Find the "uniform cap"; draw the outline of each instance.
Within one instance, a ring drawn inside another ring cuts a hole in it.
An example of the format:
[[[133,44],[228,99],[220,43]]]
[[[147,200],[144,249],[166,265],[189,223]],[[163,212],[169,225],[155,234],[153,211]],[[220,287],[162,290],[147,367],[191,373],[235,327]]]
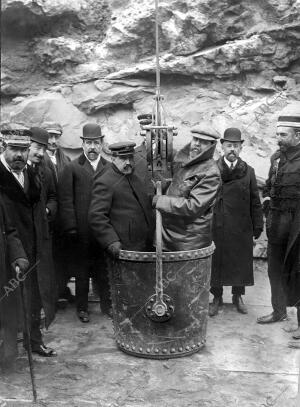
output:
[[[94,123],[88,123],[83,126],[83,134],[81,138],[84,139],[97,139],[105,137],[102,135],[101,128],[98,124]]]
[[[220,138],[220,136],[216,130],[208,123],[203,123],[193,127],[191,130],[193,137],[197,137],[197,138],[211,141],[215,141]]]
[[[30,139],[31,133],[24,125],[16,123],[3,123],[0,128],[2,136],[3,141],[6,145],[11,146],[25,147],[29,147],[30,143]]]
[[[43,145],[47,147],[48,144],[49,134],[47,130],[37,127],[32,127],[28,130],[30,130],[31,134],[30,138],[32,142],[35,142],[39,144]]]
[[[133,156],[134,152],[134,148],[136,145],[136,143],[128,141],[129,142],[121,142],[115,143],[110,145],[109,148],[111,151],[113,156],[118,157],[124,158],[129,156]]]
[[[57,134],[61,135],[63,131],[62,127],[59,123],[53,122],[45,122],[42,124],[42,128],[46,130],[49,133]]]
[[[300,102],[293,102],[284,108],[281,112],[279,117],[278,118],[277,127],[281,126],[286,127],[291,127],[295,128],[300,129]]]
[[[235,142],[239,142],[243,143],[244,141],[241,136],[241,131],[237,128],[227,128],[224,133],[223,138],[221,138],[220,142],[222,143],[225,141]]]

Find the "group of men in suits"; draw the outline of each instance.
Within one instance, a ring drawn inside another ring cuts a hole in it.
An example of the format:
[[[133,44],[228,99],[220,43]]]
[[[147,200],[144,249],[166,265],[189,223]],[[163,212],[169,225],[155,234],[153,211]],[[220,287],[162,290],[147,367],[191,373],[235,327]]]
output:
[[[221,140],[223,155],[216,163],[213,157],[219,134],[208,123],[202,123],[191,130],[192,140],[175,155],[173,180],[166,186],[164,196],[150,195],[143,171],[135,169],[135,142],[123,142],[110,145],[111,160],[107,161],[103,156],[104,137],[98,124],[88,123],[82,129],[82,154],[71,162],[58,144],[63,131],[58,123],[46,123],[41,127],[23,128],[11,125],[2,131],[4,145],[0,165],[0,225],[3,238],[0,243],[4,248],[1,263],[7,272],[0,275],[1,288],[0,317],[1,338],[0,347],[4,361],[12,358],[16,347],[17,323],[10,327],[5,309],[10,306],[10,312],[18,314],[19,306],[11,307],[11,302],[18,304],[18,280],[24,282],[27,314],[23,316],[30,324],[30,342],[24,333],[23,344],[43,356],[52,356],[56,354],[54,349],[45,346],[41,332],[41,309],[44,309],[46,328],[53,320],[57,305],[75,301],[78,318],[83,323],[89,322],[88,298],[90,277],[94,278],[98,290],[102,312],[111,316],[107,257],[118,258],[121,250],[148,251],[153,250],[154,222],[154,208],[163,214],[163,248],[168,251],[191,250],[207,246],[215,240],[216,248],[212,264],[211,291],[214,298],[209,310],[210,316],[216,316],[222,303],[223,285],[232,285],[233,303],[239,312],[245,314],[247,309],[242,299],[246,286],[254,284],[252,257],[253,238],[257,240],[263,229],[263,213],[253,168],[239,157],[243,142],[241,131],[236,128],[227,128]],[[265,190],[265,200],[268,204],[267,231],[269,240],[268,255],[268,269],[272,294],[273,314],[258,318],[257,322],[265,324],[286,319],[286,305],[296,305],[300,322],[300,308],[297,301],[300,287],[299,278],[300,213],[299,176],[300,115],[297,107],[295,112],[280,116],[277,131],[280,149],[271,160],[271,167]],[[75,276],[75,299],[67,285],[69,276]],[[12,346],[5,347],[5,338],[13,338]],[[12,280],[17,282],[9,292]],[[298,330],[294,338],[300,338]]]

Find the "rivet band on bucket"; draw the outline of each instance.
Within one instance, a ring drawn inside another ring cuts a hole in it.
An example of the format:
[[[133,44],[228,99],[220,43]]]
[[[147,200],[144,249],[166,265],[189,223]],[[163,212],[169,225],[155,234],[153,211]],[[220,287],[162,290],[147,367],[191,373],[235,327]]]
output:
[[[192,260],[194,259],[205,258],[212,255],[215,249],[215,245],[213,241],[210,246],[204,248],[193,250],[185,251],[167,252],[163,252],[162,258],[164,262],[168,262]],[[139,261],[144,262],[152,262],[156,261],[156,252],[140,252],[134,251],[120,250],[119,260],[133,261],[135,262]]]

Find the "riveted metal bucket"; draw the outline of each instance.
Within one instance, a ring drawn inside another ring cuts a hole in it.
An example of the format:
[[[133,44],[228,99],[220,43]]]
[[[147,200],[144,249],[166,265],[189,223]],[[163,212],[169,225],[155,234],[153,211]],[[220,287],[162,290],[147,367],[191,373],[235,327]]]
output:
[[[153,319],[149,313],[155,292],[156,270],[156,252],[138,252],[122,250],[118,261],[110,261],[110,279],[111,287],[115,336],[118,347],[123,351],[136,356],[157,359],[164,359],[185,356],[199,351],[205,344],[208,313],[211,264],[211,257],[214,251],[214,244],[208,247],[196,250],[163,253],[163,279],[164,297],[169,308],[169,319],[162,321]]]

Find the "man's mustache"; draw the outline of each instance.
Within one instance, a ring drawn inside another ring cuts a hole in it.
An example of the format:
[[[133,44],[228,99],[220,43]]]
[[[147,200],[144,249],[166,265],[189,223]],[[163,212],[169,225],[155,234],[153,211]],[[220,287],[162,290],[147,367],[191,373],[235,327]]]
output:
[[[13,159],[13,162],[25,162],[25,160],[21,157],[15,157],[17,158]]]

